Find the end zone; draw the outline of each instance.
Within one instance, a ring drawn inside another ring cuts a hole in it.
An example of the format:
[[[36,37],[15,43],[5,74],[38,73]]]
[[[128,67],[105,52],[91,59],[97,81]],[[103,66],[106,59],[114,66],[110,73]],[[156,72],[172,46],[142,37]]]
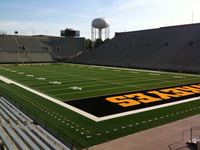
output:
[[[195,83],[197,84],[190,84],[179,86],[175,86],[171,87],[148,90],[147,90],[135,92],[131,92],[123,94],[121,94],[106,96],[92,98],[69,101],[64,102],[81,110],[93,115],[97,117],[99,121],[108,120],[106,119],[111,119],[128,115],[146,111],[165,107],[174,105],[188,102],[198,100],[200,100],[200,83]]]

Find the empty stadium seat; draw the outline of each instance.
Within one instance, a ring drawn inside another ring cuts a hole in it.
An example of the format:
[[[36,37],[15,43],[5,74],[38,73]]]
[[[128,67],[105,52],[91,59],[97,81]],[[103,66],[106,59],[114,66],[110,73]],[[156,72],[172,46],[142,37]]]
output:
[[[146,30],[129,32],[116,33],[115,37],[111,40],[87,53],[83,53],[81,55],[70,60],[70,62],[76,63],[87,64],[103,65],[124,67],[141,68],[157,70],[165,70],[181,72],[187,72],[200,73],[200,68],[194,66],[200,66],[200,58],[199,60],[200,53],[199,49],[200,43],[200,24],[191,24],[189,25],[185,25],[166,27],[155,29]]]

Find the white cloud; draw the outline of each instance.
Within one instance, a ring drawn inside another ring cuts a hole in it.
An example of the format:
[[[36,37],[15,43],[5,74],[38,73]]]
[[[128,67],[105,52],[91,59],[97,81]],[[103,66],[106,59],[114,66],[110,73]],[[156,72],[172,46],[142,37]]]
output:
[[[36,11],[34,13],[35,16],[45,16],[54,14],[58,12],[59,11],[55,8],[47,8],[49,9],[44,9]]]
[[[80,25],[78,24],[70,24],[65,22],[61,23],[57,23],[41,22],[28,22],[22,21],[24,22],[14,21],[1,21],[0,19],[0,29],[4,29],[2,30],[0,30],[0,32],[4,32],[8,34],[13,34],[15,30],[16,31],[19,31],[19,34],[22,35],[27,35],[38,34],[59,36],[60,34],[60,30],[62,30],[66,28],[67,27],[72,27],[77,30],[80,30],[81,32],[81,36],[89,38],[90,36],[90,23],[84,23]]]
[[[64,28],[65,26],[64,24],[60,24],[45,22],[27,22],[9,21],[0,21],[0,28],[4,30],[2,31],[9,33],[7,34],[11,34],[15,32],[13,31],[19,31],[19,34],[27,35],[38,34],[46,34],[46,33],[50,35],[59,35],[60,30]]]
[[[63,11],[62,15],[70,16],[75,17],[81,18],[85,18],[89,19],[94,17],[95,16],[89,15],[80,14],[72,13],[69,12],[65,13]]]
[[[122,5],[121,3],[118,7],[118,10],[123,11],[127,10],[132,9],[135,7],[139,7],[138,6],[146,4],[148,1],[146,0],[127,0],[129,1],[124,1]]]
[[[13,16],[4,20],[0,20],[0,29],[6,31],[12,32],[15,30],[17,30],[31,34],[32,30],[37,31],[36,33],[43,34],[46,30],[48,34],[59,35],[59,30],[66,28],[73,28],[81,31],[81,35],[88,37],[90,37],[90,28],[92,19],[99,17],[105,17],[110,22],[111,26],[111,35],[114,35],[114,32],[126,31],[131,30],[137,30],[165,26],[181,24],[190,23],[192,22],[192,10],[193,12],[193,19],[194,23],[200,22],[200,0],[112,0],[113,3],[100,0],[96,0],[91,3],[87,5],[82,6],[80,10],[70,11],[61,7],[54,8],[54,6],[44,8],[33,6],[27,6],[26,8],[30,10],[28,15],[32,14],[34,18],[28,17],[26,19],[26,15],[20,16],[19,19],[13,15]],[[16,5],[11,5],[8,10],[13,8],[18,8],[22,9],[26,6]],[[15,20],[22,20],[24,17],[24,21],[17,21]],[[91,0],[87,0],[88,4]],[[10,19],[12,21],[5,21]],[[40,18],[41,15],[44,18]],[[32,20],[34,19],[36,22]]]

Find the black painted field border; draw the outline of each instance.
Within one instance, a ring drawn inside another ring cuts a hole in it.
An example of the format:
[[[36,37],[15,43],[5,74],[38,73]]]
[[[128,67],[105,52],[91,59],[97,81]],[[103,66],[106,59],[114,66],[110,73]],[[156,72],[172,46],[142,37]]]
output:
[[[113,115],[117,114],[141,109],[159,105],[175,102],[200,96],[200,93],[193,93],[195,94],[179,97],[173,98],[171,99],[158,101],[151,103],[141,103],[140,105],[136,105],[132,107],[122,107],[116,104],[117,103],[112,103],[106,100],[106,98],[111,97],[122,95],[125,95],[137,93],[141,93],[145,94],[149,91],[153,91],[155,90],[157,91],[170,88],[173,88],[185,86],[197,85],[200,84],[200,82],[197,83],[187,84],[176,86],[171,86],[160,88],[153,89],[140,91],[136,91],[132,92],[115,94],[97,97],[82,99],[69,101],[65,102],[65,103],[70,105],[79,109],[95,116],[99,118],[102,117]],[[147,94],[150,96],[151,96],[149,93]]]

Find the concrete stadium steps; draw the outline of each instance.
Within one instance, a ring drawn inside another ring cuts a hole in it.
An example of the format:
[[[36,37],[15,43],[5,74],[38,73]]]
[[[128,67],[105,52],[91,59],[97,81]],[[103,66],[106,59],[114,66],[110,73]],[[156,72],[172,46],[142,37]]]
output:
[[[59,146],[60,142],[58,145],[55,141],[55,138],[53,138],[49,137],[43,130],[45,129],[40,130],[38,126],[30,125],[29,128],[32,132],[33,133],[36,135],[37,135],[37,137],[51,149],[55,149],[56,150]]]
[[[41,44],[38,38],[36,37],[19,36],[13,35],[0,35],[0,47],[2,51],[10,52],[23,51],[19,48],[22,46],[25,48],[24,51],[37,52],[46,52],[46,51],[43,46],[46,46],[42,44]]]
[[[52,149],[59,150],[69,150],[69,148],[67,147],[50,134],[45,130],[39,126],[34,124],[32,119],[31,119],[24,114],[13,105],[4,98],[0,96],[0,117],[2,118],[0,124],[1,122],[2,127],[0,132],[3,137],[2,139],[6,145],[12,142],[14,142],[13,148],[14,147],[20,149],[43,149],[48,150]],[[9,147],[9,146],[10,145],[6,146]]]
[[[140,68],[162,70],[181,71],[185,72],[189,72],[200,73],[200,68],[196,67],[200,65],[200,59],[198,58],[200,55],[199,46],[200,48],[200,24],[193,24],[189,25],[184,25],[178,26],[166,27],[155,29],[138,31],[119,33],[111,40],[103,44],[89,52],[74,58],[69,62],[89,64],[103,65],[116,66],[127,67]]]
[[[10,121],[8,116],[1,110],[0,109],[0,114],[5,118],[1,120],[1,124],[2,126],[5,131],[13,141],[15,143],[16,147],[18,147],[20,149],[28,149],[26,150],[30,149],[23,141],[20,137],[14,130],[12,126],[10,125]],[[8,123],[4,120],[6,118],[8,122],[9,120],[9,123]],[[7,144],[6,146],[8,147]]]
[[[13,120],[12,120],[14,117],[15,119],[14,115],[13,115],[9,113],[9,117],[8,115],[8,111],[5,112],[7,113],[1,112],[2,116],[7,118],[7,120],[3,122],[5,124],[2,124],[3,126],[6,130],[6,131],[10,133],[10,135],[17,144],[18,148],[19,147],[18,143],[19,144],[23,146],[24,144],[24,147],[31,149],[38,149],[36,150],[40,149],[31,139],[24,131],[26,127],[22,125],[19,121]],[[0,103],[0,108],[2,108],[4,112],[6,110]],[[9,126],[10,126],[10,129],[6,127]],[[10,118],[12,115],[12,118],[11,120]],[[8,121],[9,123],[9,124],[7,123]],[[13,134],[14,136],[14,137],[12,136]]]
[[[78,55],[85,49],[85,38],[64,38],[60,37],[40,36],[29,36],[7,35],[0,35],[0,63],[13,63],[20,62],[18,63],[27,62],[54,62],[58,60],[62,60],[77,56]]]
[[[7,106],[8,109],[12,109],[10,110],[17,112],[15,113],[18,117],[19,115],[21,119],[22,117],[24,121],[25,120],[29,122],[29,123],[33,123],[33,120],[27,116],[22,112],[18,109],[12,104],[5,99],[6,98],[1,97],[0,99],[4,100],[0,102]]]
[[[51,37],[44,37],[42,36],[37,38],[40,39],[40,40],[42,44],[48,45],[49,48],[51,53],[54,57],[62,60],[63,59],[68,59],[75,56],[81,52],[85,49],[85,39],[83,38],[69,38]]]
[[[21,45],[23,45],[28,51],[33,53],[36,52],[46,52],[41,45],[39,41],[36,37],[31,37],[27,38],[27,36],[18,36],[16,37],[20,44]]]
[[[46,49],[46,45],[41,43],[39,39],[36,37],[19,36],[9,35],[1,35],[0,38],[0,63],[12,63],[17,62],[21,63],[26,62],[53,62],[55,61],[50,53],[48,49]]]
[[[12,63],[16,62],[20,63],[27,62],[54,62],[54,60],[50,54],[46,53],[34,53],[22,54],[14,53],[0,52],[0,62],[3,63]]]
[[[18,45],[14,37],[15,36],[0,35],[0,52],[16,52],[18,49]]]
[[[4,142],[7,148],[7,149],[12,150],[17,150],[18,149],[14,142],[10,137],[5,131],[2,125],[2,123],[3,119],[1,118],[0,117],[1,122],[0,120],[0,132],[1,138]]]

